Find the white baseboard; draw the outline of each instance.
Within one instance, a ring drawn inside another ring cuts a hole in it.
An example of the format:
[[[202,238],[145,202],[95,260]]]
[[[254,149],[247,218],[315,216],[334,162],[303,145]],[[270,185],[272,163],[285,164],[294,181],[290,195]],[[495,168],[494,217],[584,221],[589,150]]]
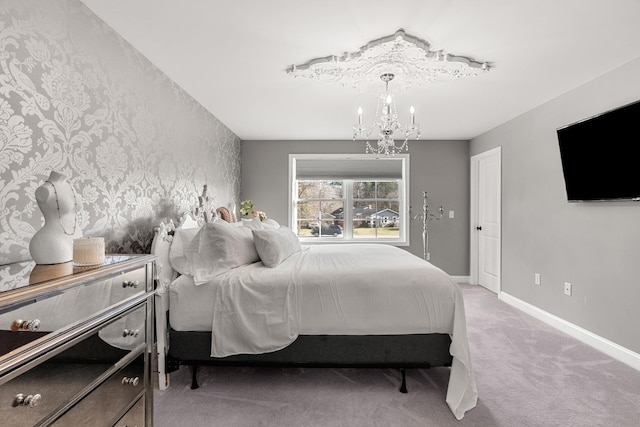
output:
[[[470,276],[451,276],[457,284],[458,283],[462,283],[469,284],[470,282]]]
[[[639,371],[640,371],[640,354],[634,352],[630,350],[567,321],[519,299],[504,292],[500,292],[498,298],[503,301],[563,332],[625,364]]]

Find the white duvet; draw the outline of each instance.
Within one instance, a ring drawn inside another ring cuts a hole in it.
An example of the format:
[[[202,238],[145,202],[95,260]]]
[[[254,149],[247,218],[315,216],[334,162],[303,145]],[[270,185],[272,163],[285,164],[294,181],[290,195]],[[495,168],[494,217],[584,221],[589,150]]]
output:
[[[310,335],[367,335],[431,333],[448,333],[453,341],[450,348],[453,359],[446,400],[456,418],[461,419],[465,412],[476,406],[477,392],[471,364],[467,336],[463,297],[459,288],[449,275],[431,264],[401,249],[392,246],[375,244],[333,245],[308,246],[274,268],[267,268],[260,262],[234,269],[203,285],[214,288],[211,356],[223,357],[235,354],[256,354],[274,351],[285,347],[294,341],[299,334]]]

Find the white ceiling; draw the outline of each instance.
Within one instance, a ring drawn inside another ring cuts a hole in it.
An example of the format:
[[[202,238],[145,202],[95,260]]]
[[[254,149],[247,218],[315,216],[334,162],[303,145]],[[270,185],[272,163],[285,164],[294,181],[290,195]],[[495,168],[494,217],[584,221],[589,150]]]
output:
[[[489,62],[494,66],[489,73],[475,78],[436,84],[400,93],[396,97],[399,110],[416,105],[416,121],[422,126],[422,139],[470,139],[640,56],[640,0],[279,0],[81,0],[93,11],[186,91],[216,116],[243,140],[350,140],[358,106],[373,109],[376,102],[375,95],[358,93],[354,89],[290,76],[284,71],[289,65],[303,63],[313,58],[354,51],[371,40],[392,34],[399,29],[428,41],[435,48]]]

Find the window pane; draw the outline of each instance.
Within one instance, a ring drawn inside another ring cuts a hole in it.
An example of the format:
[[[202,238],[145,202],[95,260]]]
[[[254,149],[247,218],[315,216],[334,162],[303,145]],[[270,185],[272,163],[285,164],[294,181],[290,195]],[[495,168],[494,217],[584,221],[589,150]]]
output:
[[[342,236],[343,226],[344,222],[343,219],[344,205],[343,201],[322,201],[320,216],[312,224],[311,231],[311,235],[321,237],[337,237]]]
[[[312,234],[312,222],[308,220],[298,220],[297,223],[297,235],[300,236],[311,236]]]
[[[385,200],[377,200],[377,207],[380,215],[384,215],[388,219],[398,220],[399,216],[399,202],[395,201]]]
[[[399,236],[400,217],[399,212],[399,203],[394,201],[378,201],[378,210],[375,215],[375,221],[377,229],[377,237],[381,239],[386,238],[398,238]]]
[[[375,191],[376,183],[371,181],[354,181],[353,186],[353,199],[371,199],[375,198]]]
[[[302,180],[298,182],[298,199],[342,199],[342,181],[303,180]]]
[[[320,208],[320,201],[313,201],[309,202],[303,201],[297,202],[297,216],[298,220],[311,220],[319,218]]]
[[[318,218],[320,210],[320,202],[318,201],[308,202],[302,201],[297,203],[297,234],[300,236],[311,236],[311,228],[313,224],[317,221],[316,218]]]
[[[394,181],[390,181],[386,182],[377,182],[377,197],[380,198],[394,199],[398,199],[398,182]]]
[[[399,229],[400,223],[399,202],[395,201],[377,200],[379,201],[355,201],[353,209],[353,219],[352,223],[354,239],[381,239],[388,238],[397,239],[400,235]]]
[[[321,220],[326,221],[333,221],[340,217],[343,212],[344,204],[342,200],[336,200],[334,201],[321,201]]]
[[[375,221],[374,217],[377,210],[377,208],[375,201],[354,201],[353,206],[353,216],[352,218],[353,238],[376,238]]]

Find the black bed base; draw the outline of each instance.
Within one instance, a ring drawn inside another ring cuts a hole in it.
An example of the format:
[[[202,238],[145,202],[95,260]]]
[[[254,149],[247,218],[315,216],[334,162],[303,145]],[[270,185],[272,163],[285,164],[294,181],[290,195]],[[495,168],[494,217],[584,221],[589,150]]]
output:
[[[197,377],[197,366],[204,365],[281,367],[348,367],[371,368],[392,368],[399,369],[402,375],[402,384],[399,391],[406,393],[405,368],[426,368],[442,366],[451,366],[452,358],[449,352],[451,340],[448,334],[376,335],[357,336],[353,335],[301,335],[293,343],[281,350],[275,352],[253,355],[235,355],[222,358],[210,358],[211,344],[211,332],[176,331],[170,328],[169,335],[169,352],[166,359],[166,373],[174,371],[182,365],[190,365],[192,370],[192,389],[198,388]]]

